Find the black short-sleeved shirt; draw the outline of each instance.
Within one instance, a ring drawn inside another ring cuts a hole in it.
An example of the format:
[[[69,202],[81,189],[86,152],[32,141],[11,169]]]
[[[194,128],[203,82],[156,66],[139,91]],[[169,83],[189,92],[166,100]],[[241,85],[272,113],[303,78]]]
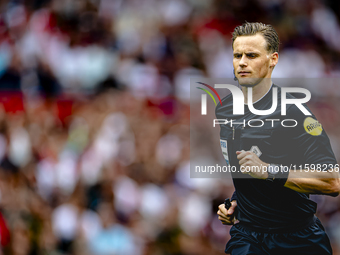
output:
[[[231,94],[222,99],[222,107],[219,103],[216,108],[216,118],[220,119],[235,120],[232,126],[228,123],[220,126],[220,135],[222,150],[228,165],[235,166],[238,171],[232,174],[237,198],[238,209],[236,217],[240,222],[262,230],[288,229],[301,224],[312,217],[316,211],[316,203],[309,199],[309,195],[300,193],[273,182],[252,177],[239,172],[239,162],[236,154],[237,150],[253,151],[264,163],[279,164],[294,169],[305,168],[305,164],[312,165],[312,168],[319,167],[326,170],[337,163],[331,148],[329,139],[321,125],[316,119],[314,115],[306,116],[295,104],[287,104],[286,116],[281,116],[281,88],[274,84],[267,94],[252,106],[258,110],[266,110],[272,107],[272,97],[273,88],[277,88],[278,94],[278,102],[276,110],[271,114],[263,116],[255,115],[249,111],[248,105],[244,105],[245,109],[244,115],[233,115],[233,99]],[[287,93],[286,98],[293,99],[294,97]],[[250,125],[259,127],[249,127],[248,120],[251,120]],[[306,109],[311,112],[307,106],[303,104]]]

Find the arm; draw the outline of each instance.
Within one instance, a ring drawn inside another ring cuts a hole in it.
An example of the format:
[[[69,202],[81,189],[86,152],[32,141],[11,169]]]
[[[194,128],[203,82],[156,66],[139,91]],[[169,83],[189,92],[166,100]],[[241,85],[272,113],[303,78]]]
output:
[[[339,195],[340,191],[340,179],[339,172],[336,172],[335,169],[326,171],[313,172],[308,169],[304,170],[289,170],[287,178],[284,184],[284,186],[293,190],[301,193],[316,194],[323,194],[333,196]],[[238,156],[241,172],[244,174],[248,174],[253,177],[264,180],[268,178],[268,174],[266,170],[269,164],[262,161],[251,151],[237,151],[236,153]]]
[[[299,162],[299,164],[304,165],[307,163],[310,165],[328,165],[328,169],[321,169],[325,171],[311,171],[311,169],[291,169],[284,173],[277,174],[274,180],[277,184],[301,193],[316,194],[322,194],[336,196],[340,194],[340,182],[339,169],[329,169],[332,167],[334,168],[337,163],[331,147],[329,139],[321,124],[316,119],[314,115],[307,117],[295,106],[291,106],[288,110],[287,116],[298,121],[298,125],[293,128],[289,128],[285,134],[280,140],[277,146],[285,146],[295,160],[292,162]],[[265,169],[269,164],[275,162],[262,162],[253,152],[238,151],[237,153],[240,165],[258,166],[262,170],[257,172],[247,170],[241,171],[256,178],[265,179],[269,176]],[[308,168],[307,165],[302,168]]]
[[[288,178],[284,186],[291,189],[301,193],[316,194],[324,194],[332,196],[337,196],[340,192],[340,182],[339,173],[332,171],[312,172],[305,170],[299,170],[295,171],[290,170]]]
[[[304,169],[295,170],[291,168],[286,182],[283,186],[302,193],[315,194],[322,194],[336,196],[340,193],[339,165],[338,165],[331,147],[329,139],[325,131],[314,115],[309,117],[303,116],[299,110],[295,106],[289,108],[289,115],[294,119],[298,120],[298,125],[291,130],[292,144],[295,148],[295,151],[299,156]],[[312,171],[313,169],[306,165],[307,162],[310,166],[314,165],[314,169],[318,165],[326,165],[326,169],[321,169],[324,171]]]

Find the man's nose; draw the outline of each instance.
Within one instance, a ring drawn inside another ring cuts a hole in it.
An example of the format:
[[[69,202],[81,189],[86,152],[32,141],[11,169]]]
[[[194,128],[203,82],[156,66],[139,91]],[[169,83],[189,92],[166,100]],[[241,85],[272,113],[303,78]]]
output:
[[[245,55],[243,54],[240,60],[239,65],[242,67],[247,66],[247,60]]]

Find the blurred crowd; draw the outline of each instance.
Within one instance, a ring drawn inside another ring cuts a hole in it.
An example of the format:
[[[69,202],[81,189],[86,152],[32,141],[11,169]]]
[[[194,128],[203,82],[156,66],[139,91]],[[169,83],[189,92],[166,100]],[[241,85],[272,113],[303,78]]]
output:
[[[221,225],[216,216],[217,206],[234,191],[229,179],[192,179],[189,174],[190,158],[190,77],[233,78],[231,35],[234,27],[246,21],[258,21],[272,24],[277,30],[281,39],[279,63],[272,76],[282,78],[340,78],[340,1],[322,0],[229,0],[25,0],[0,1],[0,235],[1,253],[20,255],[32,254],[133,255],[178,255],[223,254],[224,246],[229,238],[229,227]],[[310,106],[329,134],[336,156],[340,160],[339,105],[340,88],[336,82],[326,82],[310,87],[314,96]],[[315,195],[314,200],[318,202],[318,214],[330,235],[335,254],[340,254],[340,199]]]

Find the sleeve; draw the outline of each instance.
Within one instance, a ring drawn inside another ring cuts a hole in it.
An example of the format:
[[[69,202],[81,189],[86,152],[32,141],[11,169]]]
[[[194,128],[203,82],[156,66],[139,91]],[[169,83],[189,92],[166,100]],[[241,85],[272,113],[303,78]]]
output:
[[[289,110],[289,117],[297,121],[297,125],[293,128],[292,132],[293,140],[293,149],[299,157],[299,163],[304,165],[305,164],[319,165],[320,164],[324,165],[325,164],[333,165],[337,164],[334,154],[331,147],[329,139],[326,133],[321,124],[314,115],[309,116],[305,116],[294,104]],[[310,111],[306,105],[304,106]]]
[[[236,189],[231,197],[230,201],[236,200],[237,202],[237,196]]]

